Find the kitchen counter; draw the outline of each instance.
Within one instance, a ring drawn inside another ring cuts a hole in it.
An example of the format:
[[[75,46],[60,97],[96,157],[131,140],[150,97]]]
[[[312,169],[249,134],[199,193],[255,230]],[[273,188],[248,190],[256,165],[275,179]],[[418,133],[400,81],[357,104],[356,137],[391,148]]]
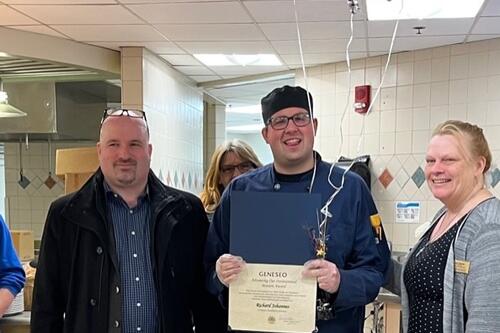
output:
[[[31,311],[26,311],[19,314],[6,317],[0,318],[0,333],[30,333],[30,317]]]
[[[376,303],[383,304],[383,332],[392,333],[401,332],[401,298],[397,295],[383,288],[381,288],[378,295],[376,299]],[[393,251],[392,254],[392,258],[397,261],[401,263],[405,259],[406,253]]]
[[[385,303],[389,303],[400,304],[401,302],[401,300],[399,296],[383,288],[381,288],[378,295],[376,299],[381,302]]]

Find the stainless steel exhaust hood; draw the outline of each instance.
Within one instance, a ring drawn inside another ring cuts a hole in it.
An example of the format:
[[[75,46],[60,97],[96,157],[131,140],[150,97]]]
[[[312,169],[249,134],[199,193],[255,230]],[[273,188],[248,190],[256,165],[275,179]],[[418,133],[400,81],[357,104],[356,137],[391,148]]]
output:
[[[98,140],[100,120],[103,111],[106,107],[119,105],[121,100],[121,88],[106,81],[74,82],[64,82],[43,81],[39,82],[4,82],[4,90],[9,94],[9,103],[29,114],[25,117],[17,118],[4,118],[0,120],[0,142],[7,142],[18,141],[28,133],[30,139],[35,141],[49,139],[71,141],[75,140],[94,141]]]

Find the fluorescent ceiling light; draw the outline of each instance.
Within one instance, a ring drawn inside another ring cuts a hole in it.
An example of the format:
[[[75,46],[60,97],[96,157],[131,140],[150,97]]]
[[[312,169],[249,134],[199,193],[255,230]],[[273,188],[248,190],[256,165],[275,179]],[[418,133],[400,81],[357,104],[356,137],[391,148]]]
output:
[[[194,54],[195,57],[204,64],[208,66],[281,66],[282,64],[278,58],[273,54],[250,54],[242,55],[234,54],[230,55],[220,54]]]
[[[455,18],[470,18],[476,16],[484,1],[485,0],[389,0],[366,0],[368,17],[369,21],[382,20],[395,20],[399,17],[401,19],[432,19]]]
[[[233,107],[229,105],[226,108],[226,112],[230,113],[249,114],[260,114],[261,112],[261,107],[260,105],[256,105],[237,107]]]

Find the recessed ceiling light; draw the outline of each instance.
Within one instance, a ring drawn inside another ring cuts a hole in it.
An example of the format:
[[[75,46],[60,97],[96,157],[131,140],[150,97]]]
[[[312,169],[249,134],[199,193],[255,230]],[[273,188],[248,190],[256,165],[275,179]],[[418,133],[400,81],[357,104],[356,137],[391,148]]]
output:
[[[484,1],[485,0],[464,0],[460,1],[454,0],[372,0],[366,0],[367,7],[368,19],[372,21],[379,20],[395,20],[399,17],[401,19],[432,19],[455,18],[470,18],[476,16]]]
[[[195,57],[204,64],[208,66],[281,66],[282,64],[278,58],[273,54],[244,54],[246,55],[238,54],[227,55],[225,54],[194,54]]]

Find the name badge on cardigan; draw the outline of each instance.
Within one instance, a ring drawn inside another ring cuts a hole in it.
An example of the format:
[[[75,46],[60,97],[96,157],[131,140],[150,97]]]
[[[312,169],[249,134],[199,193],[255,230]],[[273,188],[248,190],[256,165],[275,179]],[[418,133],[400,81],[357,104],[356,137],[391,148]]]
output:
[[[459,273],[468,274],[469,272],[470,265],[470,261],[456,260],[455,261],[455,272]]]

